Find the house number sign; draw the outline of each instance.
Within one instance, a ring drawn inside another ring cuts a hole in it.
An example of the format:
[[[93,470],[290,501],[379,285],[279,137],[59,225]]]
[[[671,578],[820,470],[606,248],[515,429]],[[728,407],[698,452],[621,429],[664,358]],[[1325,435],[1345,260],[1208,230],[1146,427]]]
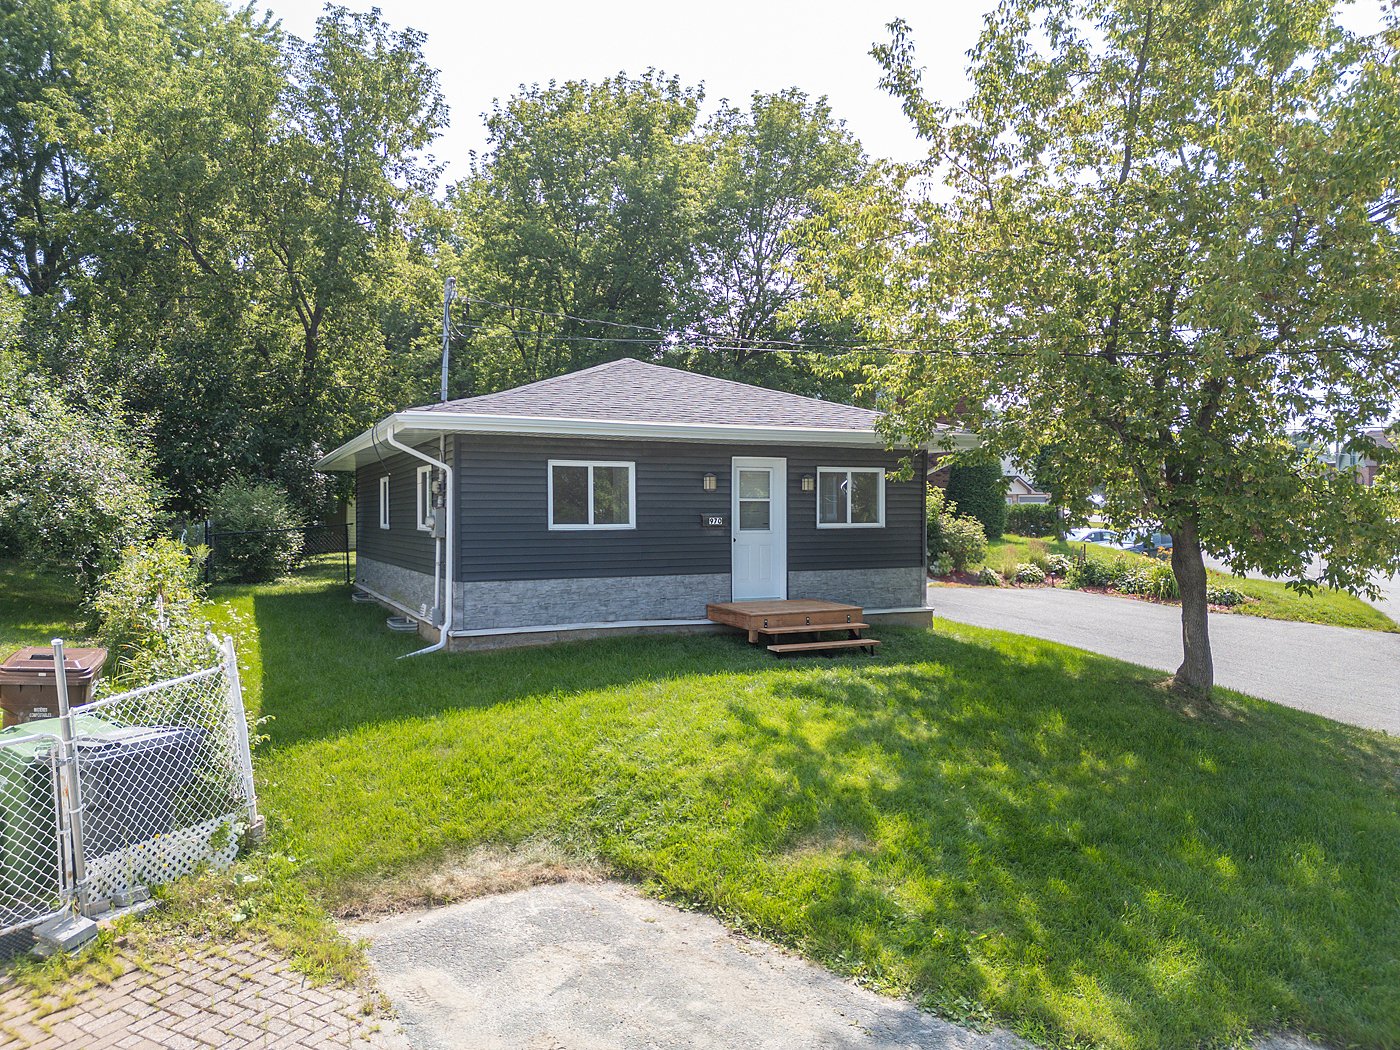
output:
[[[701,526],[707,528],[724,528],[727,524],[727,516],[722,514],[701,514]]]

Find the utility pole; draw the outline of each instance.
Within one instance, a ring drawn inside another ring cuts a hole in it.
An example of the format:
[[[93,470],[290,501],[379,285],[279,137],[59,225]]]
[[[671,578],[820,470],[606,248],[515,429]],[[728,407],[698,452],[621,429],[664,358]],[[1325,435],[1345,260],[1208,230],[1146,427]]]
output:
[[[446,402],[448,398],[448,385],[450,342],[450,307],[455,295],[456,282],[455,277],[449,276],[445,279],[443,302],[443,341],[440,392],[440,402]]]

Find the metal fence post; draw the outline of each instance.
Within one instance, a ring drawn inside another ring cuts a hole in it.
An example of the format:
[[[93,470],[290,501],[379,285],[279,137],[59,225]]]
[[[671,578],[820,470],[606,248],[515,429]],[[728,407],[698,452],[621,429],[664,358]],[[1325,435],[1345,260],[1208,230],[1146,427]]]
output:
[[[264,834],[264,824],[258,812],[246,712],[244,705],[235,647],[231,636],[225,635],[220,644],[228,686],[227,693],[230,719],[234,730],[238,763],[247,801],[247,813],[250,833],[255,840],[261,840]]]
[[[64,873],[68,880],[68,888],[76,894],[80,911],[89,903],[85,900],[86,864],[84,846],[81,792],[75,738],[75,725],[68,694],[63,639],[54,638],[52,642],[54,656],[55,680],[59,713],[61,815],[67,827],[71,870]]]

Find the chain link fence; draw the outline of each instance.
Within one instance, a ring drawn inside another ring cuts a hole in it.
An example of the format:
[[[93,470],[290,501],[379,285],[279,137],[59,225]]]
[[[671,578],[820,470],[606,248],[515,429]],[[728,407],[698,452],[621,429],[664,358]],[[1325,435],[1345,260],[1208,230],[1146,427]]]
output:
[[[70,708],[60,691],[60,717],[36,724],[58,729],[0,738],[0,938],[70,910],[92,915],[109,905],[139,900],[149,889],[195,871],[202,865],[227,866],[235,857],[242,831],[259,826],[247,726],[233,643],[226,638],[217,645],[217,660],[207,669]]]

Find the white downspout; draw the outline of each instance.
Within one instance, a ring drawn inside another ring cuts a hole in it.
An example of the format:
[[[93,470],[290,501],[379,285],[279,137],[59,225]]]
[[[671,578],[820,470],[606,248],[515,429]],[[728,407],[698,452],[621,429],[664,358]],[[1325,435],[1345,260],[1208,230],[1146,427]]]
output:
[[[404,656],[415,656],[442,650],[447,644],[453,616],[454,597],[453,590],[455,519],[456,493],[453,468],[444,460],[436,459],[399,441],[395,435],[396,422],[391,418],[388,422],[388,429],[385,437],[386,443],[444,472],[446,518],[445,529],[445,556],[443,613],[439,640],[433,644]],[[443,551],[444,541],[440,537],[437,541],[439,551]]]

